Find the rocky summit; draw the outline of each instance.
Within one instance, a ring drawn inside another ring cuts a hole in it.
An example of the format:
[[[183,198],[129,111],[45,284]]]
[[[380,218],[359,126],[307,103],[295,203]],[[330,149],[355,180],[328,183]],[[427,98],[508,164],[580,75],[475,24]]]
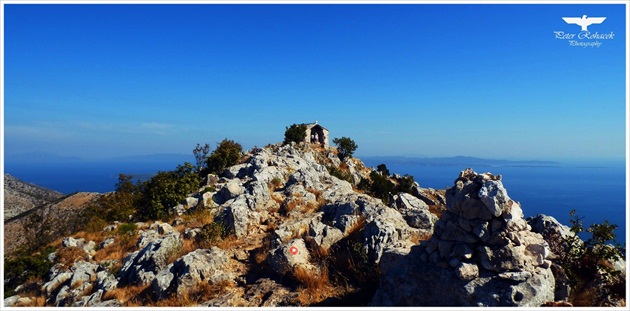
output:
[[[398,250],[384,255],[381,265],[381,286],[372,300],[372,305],[488,306],[541,306],[546,302],[554,300],[554,278],[550,269],[551,263],[548,259],[551,253],[548,245],[541,235],[533,232],[525,220],[519,203],[511,200],[499,177],[489,173],[479,174],[468,168],[460,174],[453,187],[446,191],[446,210],[440,220],[435,223],[435,229],[431,238],[414,247],[407,253]]]
[[[470,169],[462,171],[451,188],[444,190],[422,188],[417,182],[378,198],[372,195],[375,188],[366,186],[371,178],[384,178],[395,190],[405,180],[367,167],[357,158],[339,159],[335,148],[305,143],[289,143],[257,148],[244,155],[239,164],[229,167],[219,174],[209,174],[200,189],[172,207],[169,221],[155,221],[105,224],[102,231],[92,233],[80,232],[51,243],[52,252],[44,258],[51,267],[41,279],[31,279],[13,289],[4,306],[91,306],[98,307],[139,306],[485,306],[539,306],[556,301],[563,286],[556,286],[550,245],[543,235],[551,229],[549,221],[526,223],[520,204],[509,197],[499,177],[489,173],[479,174]]]

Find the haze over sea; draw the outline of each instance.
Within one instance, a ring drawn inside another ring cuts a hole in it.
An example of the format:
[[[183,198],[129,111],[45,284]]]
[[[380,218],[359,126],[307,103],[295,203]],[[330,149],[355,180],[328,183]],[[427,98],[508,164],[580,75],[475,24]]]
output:
[[[546,214],[554,217],[566,225],[570,225],[569,211],[574,210],[583,218],[586,226],[606,220],[620,227],[616,230],[618,243],[626,242],[626,182],[624,161],[524,162],[492,161],[470,158],[455,158],[451,161],[394,157],[362,157],[366,165],[374,167],[381,163],[385,163],[392,174],[411,175],[424,188],[444,189],[452,186],[460,171],[471,165],[476,172],[489,172],[503,175],[502,181],[511,198],[521,203],[525,217]],[[158,171],[172,170],[179,164],[194,161],[192,155],[174,154],[163,154],[136,158],[130,157],[96,161],[59,159],[55,162],[15,161],[5,161],[5,171],[25,181],[68,194],[80,191],[97,192],[114,191],[119,172],[141,179],[147,179]]]

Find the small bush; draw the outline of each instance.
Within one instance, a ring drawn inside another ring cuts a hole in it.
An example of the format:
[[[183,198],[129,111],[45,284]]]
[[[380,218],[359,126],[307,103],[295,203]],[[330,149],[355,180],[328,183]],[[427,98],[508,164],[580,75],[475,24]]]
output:
[[[118,234],[121,235],[133,235],[137,229],[137,227],[135,223],[126,223],[118,226]]]
[[[282,180],[280,178],[276,177],[271,180],[271,184],[274,189],[276,189],[280,188],[283,184]]]
[[[225,139],[219,143],[216,150],[215,149],[207,159],[207,168],[210,173],[220,174],[228,167],[238,164],[241,158],[242,151],[242,147],[240,144],[228,139]]]
[[[619,271],[615,271],[610,263],[625,258],[625,248],[615,242],[614,230],[618,226],[605,221],[601,224],[593,224],[586,231],[592,234],[590,238],[582,242],[578,234],[584,231],[582,218],[576,215],[574,209],[570,213],[571,231],[572,235],[561,240],[560,245],[561,252],[559,263],[565,271],[570,281],[572,289],[569,301],[578,306],[606,306],[611,298],[624,299],[626,290],[625,281],[621,276]]]
[[[4,296],[7,297],[14,295],[14,288],[23,283],[29,279],[36,278],[44,279],[47,274],[54,263],[47,260],[49,254],[56,250],[52,247],[48,246],[39,252],[32,255],[23,255],[11,260],[5,260],[4,265]]]
[[[402,192],[407,193],[411,193],[411,190],[414,185],[414,177],[409,175],[405,175],[401,178],[397,179],[398,184],[395,188],[395,192],[397,193]]]
[[[221,222],[212,222],[203,226],[201,231],[196,237],[198,243],[201,247],[208,248],[213,246],[224,238],[228,235],[228,231],[226,226]]]
[[[358,146],[353,140],[347,137],[343,137],[339,138],[334,138],[333,141],[334,144],[337,145],[339,158],[343,161],[347,158],[351,158],[353,154],[356,150]]]
[[[351,185],[354,185],[354,180],[352,176],[349,171],[345,171],[332,165],[326,165],[326,169],[328,170],[329,174],[338,178],[342,180],[348,181]]]
[[[304,141],[306,137],[306,129],[307,129],[306,125],[302,124],[294,124],[289,127],[286,127],[284,142],[284,144],[288,144],[292,142],[299,143]]]

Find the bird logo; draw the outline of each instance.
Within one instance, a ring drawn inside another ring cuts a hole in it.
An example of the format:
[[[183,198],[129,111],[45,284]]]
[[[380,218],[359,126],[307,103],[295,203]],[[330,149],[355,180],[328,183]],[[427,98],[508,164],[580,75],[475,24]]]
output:
[[[587,15],[583,15],[581,18],[575,17],[563,17],[563,20],[568,24],[576,24],[580,26],[582,31],[588,31],[588,26],[594,24],[600,24],[607,18],[605,17],[587,17]]]

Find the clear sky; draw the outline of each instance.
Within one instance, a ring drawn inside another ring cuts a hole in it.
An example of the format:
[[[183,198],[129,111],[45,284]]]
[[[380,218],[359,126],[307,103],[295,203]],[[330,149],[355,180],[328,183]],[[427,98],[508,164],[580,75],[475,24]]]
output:
[[[92,158],[157,153],[190,153],[197,143],[215,143],[225,138],[236,140],[246,148],[281,142],[286,125],[319,121],[335,137],[348,136],[358,143],[357,155],[455,156],[459,155],[509,159],[626,158],[626,7],[622,5],[542,5],[538,4],[472,5],[121,5],[4,5],[4,146],[6,155],[37,151]],[[567,24],[561,17],[582,17],[607,17],[603,23],[589,26],[590,33],[614,34],[612,39],[581,39],[576,41],[602,43],[599,47],[572,46],[569,40],[557,39],[553,31],[580,34],[580,26]]]

